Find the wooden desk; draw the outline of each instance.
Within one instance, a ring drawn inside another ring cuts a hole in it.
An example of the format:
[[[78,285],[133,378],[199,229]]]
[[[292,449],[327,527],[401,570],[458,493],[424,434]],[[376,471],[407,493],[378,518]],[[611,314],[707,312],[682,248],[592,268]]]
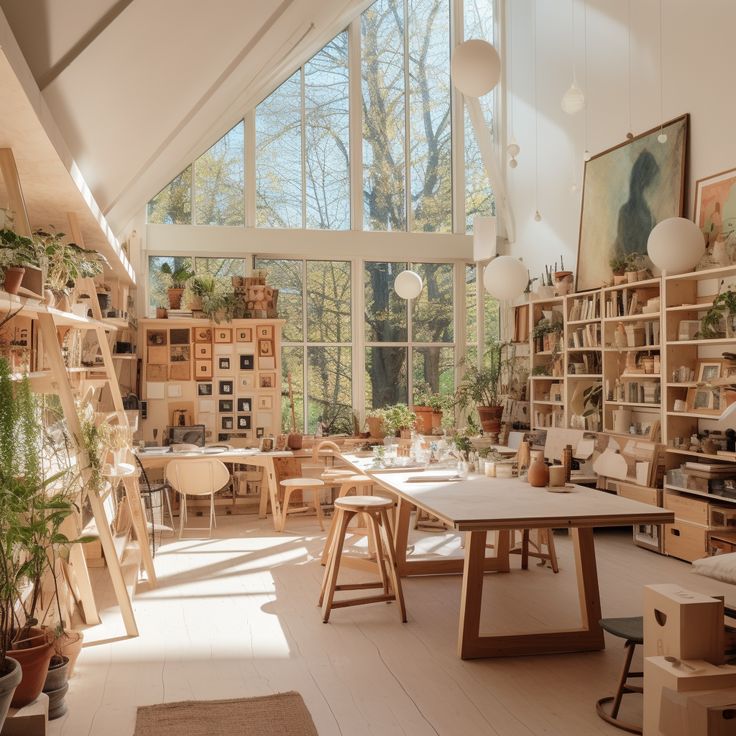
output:
[[[290,451],[274,452],[262,452],[251,449],[233,449],[217,453],[208,454],[198,451],[157,453],[137,452],[137,456],[145,468],[164,468],[173,460],[200,459],[204,457],[209,457],[227,463],[245,464],[263,468],[265,477],[261,487],[259,503],[259,518],[266,518],[269,499],[271,503],[273,522],[275,531],[280,528],[281,511],[275,467],[273,460],[278,457],[292,457],[296,455]]]
[[[409,515],[413,508],[420,508],[441,519],[459,531],[467,532],[465,551],[458,644],[458,653],[463,659],[598,650],[604,648],[603,633],[598,623],[601,615],[593,533],[593,527],[643,523],[671,523],[674,519],[673,512],[581,486],[573,486],[570,493],[552,493],[515,479],[497,479],[477,476],[461,481],[411,483],[406,480],[422,471],[376,471],[371,469],[372,459],[345,455],[345,460],[374,478],[377,483],[398,496],[399,510],[395,533],[397,553],[403,562],[399,572],[404,575],[420,571],[430,573],[405,558]],[[501,572],[509,570],[508,553],[511,531],[526,528],[570,528],[574,544],[580,609],[582,624],[580,628],[560,631],[498,636],[480,636],[480,628],[483,576],[489,569]],[[495,558],[486,558],[486,534],[493,530],[499,531]],[[431,469],[428,474],[443,473]],[[442,572],[453,572],[440,566]]]

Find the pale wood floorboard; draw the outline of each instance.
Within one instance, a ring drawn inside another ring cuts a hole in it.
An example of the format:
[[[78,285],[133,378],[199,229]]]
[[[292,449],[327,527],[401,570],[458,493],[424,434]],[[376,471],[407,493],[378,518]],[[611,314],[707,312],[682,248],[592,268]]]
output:
[[[607,637],[607,650],[597,653],[463,662],[456,657],[460,577],[451,576],[404,580],[409,622],[401,625],[396,606],[381,604],[333,611],[329,624],[323,625],[316,603],[323,569],[318,562],[323,539],[313,519],[303,518],[288,522],[292,533],[275,534],[267,521],[241,516],[219,518],[215,539],[167,540],[155,557],[160,586],[150,591],[142,584],[133,605],[142,636],[127,640],[110,590],[99,571],[94,572],[104,624],[90,629],[67,697],[70,713],[50,725],[49,736],[131,736],[137,706],[179,700],[257,696],[291,689],[301,692],[321,735],[369,736],[374,734],[528,736],[546,735],[587,736],[621,733],[597,718],[593,703],[613,689],[623,658],[622,641]],[[530,561],[530,571],[519,571],[519,557],[513,558],[511,574],[485,576],[483,633],[577,624],[572,546],[567,534],[556,535],[561,571],[558,576]],[[595,535],[604,616],[640,615],[644,583],[675,582],[702,592],[725,593],[728,601],[736,602],[732,587],[691,574],[690,565],[634,547],[628,530],[604,530]],[[425,534],[418,544],[457,551],[457,539]]]

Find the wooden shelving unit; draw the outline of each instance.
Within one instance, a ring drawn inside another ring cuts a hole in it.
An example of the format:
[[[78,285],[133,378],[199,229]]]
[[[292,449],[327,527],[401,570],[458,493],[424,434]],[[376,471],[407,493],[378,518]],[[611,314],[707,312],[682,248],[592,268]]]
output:
[[[529,308],[530,326],[530,366],[532,374],[530,393],[531,428],[564,427],[566,398],[564,376],[565,370],[564,297],[551,297],[553,298],[532,301]],[[535,337],[535,328],[545,322],[549,324],[559,325],[558,331]]]

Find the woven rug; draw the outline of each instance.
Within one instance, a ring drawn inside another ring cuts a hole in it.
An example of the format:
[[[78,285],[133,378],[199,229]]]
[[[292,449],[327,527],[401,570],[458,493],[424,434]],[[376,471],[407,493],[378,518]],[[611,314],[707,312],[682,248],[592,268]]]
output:
[[[300,694],[294,691],[267,696],[239,699],[204,701],[188,701],[139,707],[137,713],[135,736],[319,736],[308,710]]]

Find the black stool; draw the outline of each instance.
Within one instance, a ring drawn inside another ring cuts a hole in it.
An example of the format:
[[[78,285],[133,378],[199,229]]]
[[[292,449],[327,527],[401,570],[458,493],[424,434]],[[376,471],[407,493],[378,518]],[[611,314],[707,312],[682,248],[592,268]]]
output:
[[[599,623],[603,630],[615,636],[625,639],[626,655],[616,694],[599,699],[596,704],[596,711],[602,719],[618,728],[631,733],[642,734],[642,726],[619,721],[618,714],[623,695],[629,693],[643,693],[643,687],[627,684],[629,678],[643,678],[643,672],[629,672],[636,645],[643,645],[643,617],[631,617],[629,618],[615,618],[601,619]],[[612,702],[610,713],[603,707]]]

